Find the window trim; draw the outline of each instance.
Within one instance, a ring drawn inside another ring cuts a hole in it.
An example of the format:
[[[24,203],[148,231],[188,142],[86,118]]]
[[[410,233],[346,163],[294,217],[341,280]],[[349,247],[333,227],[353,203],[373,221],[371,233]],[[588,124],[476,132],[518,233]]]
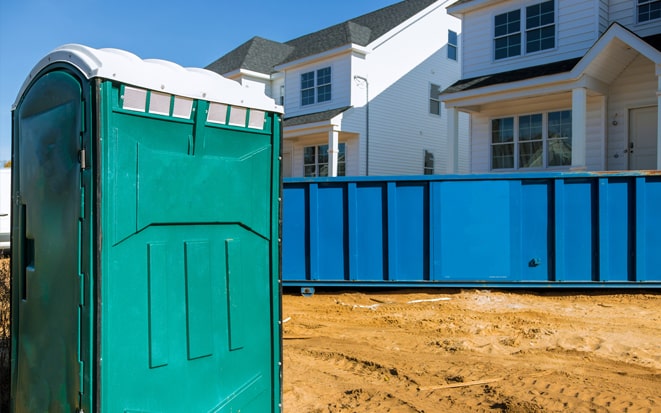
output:
[[[516,9],[494,15],[492,20],[493,22],[493,56],[494,60],[501,60],[510,58],[518,56],[521,56],[521,47],[523,43],[523,39],[522,22],[524,19],[520,16],[523,14],[521,8]],[[507,22],[507,26],[509,26],[509,15],[518,11],[519,13],[519,24],[518,31],[511,32],[507,31],[504,35],[496,36],[496,19],[500,16],[507,15],[508,19]],[[507,56],[499,58],[496,55],[496,42],[503,39],[508,39],[508,44],[507,49],[508,51]],[[520,37],[519,38],[519,54],[513,55],[509,55],[509,39],[516,36]]]
[[[424,151],[423,149],[423,175],[434,175],[435,171],[435,161],[433,152],[429,150],[425,149]]]
[[[573,140],[572,136],[561,138],[549,138],[549,115],[551,114],[568,112],[571,116],[572,112],[572,108],[560,108],[546,111],[527,113],[521,113],[513,115],[506,115],[489,118],[489,170],[492,172],[519,171],[567,170],[571,168],[571,159],[568,165],[549,165],[549,142],[561,139],[566,139]],[[523,167],[520,165],[521,149],[521,144],[528,142],[538,142],[541,140],[528,140],[522,141],[520,138],[520,132],[521,118],[527,117],[537,115],[542,115],[542,166]],[[512,119],[512,141],[508,143],[493,143],[493,120]],[[494,168],[494,154],[493,150],[494,146],[503,146],[505,145],[513,145],[513,167],[509,168]]]
[[[657,3],[661,5],[661,0],[637,0],[634,2],[636,21],[637,24],[648,24],[651,22],[655,22],[661,20],[661,16],[642,21],[640,19],[640,9],[641,3],[639,2],[643,1],[643,5],[651,5]]]
[[[431,115],[440,117],[442,113],[442,103],[440,97],[440,93],[442,90],[441,85],[433,83],[434,82],[429,82],[429,108],[428,113]],[[432,104],[438,104],[438,113],[432,112]],[[435,86],[439,93],[436,98],[432,97],[432,93]]]
[[[448,29],[447,53],[447,58],[454,61],[458,61],[459,51],[459,42],[458,40],[459,34],[455,31]],[[454,44],[451,42],[451,34],[454,34],[455,40]],[[454,49],[454,57],[450,57],[450,51]]]
[[[324,143],[320,144],[312,144],[303,146],[302,150],[303,154],[303,172],[302,177],[328,177],[330,158],[326,151],[327,162],[319,162],[320,148],[325,146],[328,147],[328,143]],[[338,142],[338,176],[346,176],[346,154],[347,146],[346,142]],[[314,156],[315,164],[305,162],[305,152],[307,148],[314,148],[315,151]],[[314,166],[315,170],[314,175],[306,175],[306,168],[309,166]],[[326,175],[321,175],[320,173],[321,169],[326,164]],[[344,153],[343,159],[341,162],[339,155],[340,153]],[[343,164],[343,168],[339,167]]]
[[[333,74],[332,65],[321,67],[311,70],[301,71],[299,75],[299,83],[300,91],[299,95],[300,99],[300,106],[303,107],[332,102],[332,97]],[[320,72],[328,69],[328,82],[326,83],[320,84]],[[303,77],[312,74],[312,79],[306,81],[307,83],[312,82],[312,85],[304,88],[304,82]],[[322,88],[327,91],[328,98],[321,101],[319,100]],[[307,92],[312,92],[311,96],[303,96]]]
[[[555,49],[557,39],[556,38],[557,33],[555,29],[556,23],[556,18],[555,1],[552,2],[553,11],[553,19],[551,23],[544,24],[541,20],[541,18],[543,15],[542,5],[547,3],[550,1],[542,1],[542,2],[531,5],[525,7],[526,11],[525,40],[525,47],[526,55],[544,51],[545,50],[550,50]],[[542,38],[539,39],[540,45],[539,50],[529,51],[529,34],[535,31],[543,32],[544,29],[553,28],[553,47],[541,48]],[[537,6],[540,8],[540,12],[539,16],[540,20],[540,24],[531,28],[528,27],[528,22],[529,18],[528,11],[531,8]]]
[[[492,40],[492,62],[499,62],[511,59],[519,58],[547,52],[558,49],[558,1],[554,0],[544,0],[529,4],[522,5],[518,8],[492,15],[491,22],[492,26],[491,30]],[[529,52],[527,50],[527,38],[530,31],[527,27],[527,11],[529,7],[540,5],[549,1],[553,1],[553,23],[537,27],[539,28],[553,26],[554,37],[554,43],[553,47]],[[520,37],[519,49],[519,54],[497,58],[496,55],[496,40],[502,38],[512,35],[508,33],[506,36],[496,36],[496,24],[495,26],[496,17],[516,11],[517,9],[520,14],[520,22],[518,34]]]

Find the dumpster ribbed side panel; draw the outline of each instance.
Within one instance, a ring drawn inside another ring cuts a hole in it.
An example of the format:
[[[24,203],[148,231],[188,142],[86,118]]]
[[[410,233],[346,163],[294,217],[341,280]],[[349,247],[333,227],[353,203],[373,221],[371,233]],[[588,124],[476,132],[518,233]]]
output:
[[[288,286],[380,286],[581,287],[657,288],[661,286],[661,257],[655,252],[661,249],[661,175],[642,172],[603,173],[561,173],[416,177],[286,179],[284,185],[283,226],[283,285]]]

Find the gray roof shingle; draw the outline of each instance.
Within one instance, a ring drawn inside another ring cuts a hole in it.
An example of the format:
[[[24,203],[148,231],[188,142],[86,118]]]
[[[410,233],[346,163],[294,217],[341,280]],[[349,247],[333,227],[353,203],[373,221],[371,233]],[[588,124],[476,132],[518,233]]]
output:
[[[498,84],[519,81],[537,77],[546,76],[570,71],[578,62],[581,58],[575,58],[557,62],[497,73],[460,80],[444,90],[442,94],[459,92]]]
[[[442,94],[459,92],[499,84],[513,82],[571,71],[582,58],[575,58],[566,60],[514,70],[459,80],[444,90]],[[650,36],[640,38],[661,52],[661,34],[652,35]]]
[[[351,106],[348,106],[339,108],[305,115],[296,116],[284,119],[283,126],[288,127],[306,124],[319,122],[328,121],[340,114],[351,108]]]
[[[281,43],[258,37],[253,38],[210,64],[207,68],[220,74],[225,74],[238,69],[245,69],[267,74],[272,73],[275,66],[320,53],[349,44],[356,44],[362,46],[366,46],[400,24],[432,4],[439,0],[406,0],[327,28]]]
[[[274,66],[282,61],[293,52],[293,47],[282,43],[276,42],[256,36],[210,64],[206,68],[220,74],[224,74],[239,69],[244,69],[254,71],[260,73],[270,74]]]

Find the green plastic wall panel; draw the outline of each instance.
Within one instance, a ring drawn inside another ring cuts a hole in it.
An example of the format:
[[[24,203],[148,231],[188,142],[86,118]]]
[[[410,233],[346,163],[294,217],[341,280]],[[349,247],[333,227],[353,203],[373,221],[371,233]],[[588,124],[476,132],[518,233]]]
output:
[[[106,243],[102,251],[102,281],[100,398],[102,411],[147,412],[265,412],[279,410],[280,400],[279,303],[277,281],[277,225],[278,170],[274,163],[280,151],[271,117],[264,131],[206,123],[206,102],[197,101],[192,119],[176,119],[127,111],[119,107],[119,88],[108,83],[102,89],[109,107],[104,108],[102,159],[102,187],[110,190],[103,198],[101,228]]]

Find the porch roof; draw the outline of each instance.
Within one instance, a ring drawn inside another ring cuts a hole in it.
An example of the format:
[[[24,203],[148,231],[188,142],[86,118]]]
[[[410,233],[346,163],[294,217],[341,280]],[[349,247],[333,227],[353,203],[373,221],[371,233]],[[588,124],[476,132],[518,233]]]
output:
[[[545,86],[552,82],[569,82],[577,80],[583,75],[587,75],[607,84],[613,80],[613,73],[617,74],[621,70],[612,70],[614,65],[619,65],[622,70],[637,56],[641,54],[649,58],[657,64],[661,64],[661,34],[641,38],[631,31],[614,22],[611,26],[587,52],[583,57],[570,59],[509,71],[490,74],[459,80],[441,92],[441,96],[444,101],[485,95],[495,91],[502,92],[506,84],[509,90],[516,89],[518,85],[528,88],[539,86]]]
[[[353,106],[347,106],[343,107],[320,112],[286,118],[284,119],[283,124],[284,127],[290,127],[329,121],[335,117],[351,108]]]
[[[498,84],[507,83],[556,74],[571,71],[582,58],[575,58],[566,60],[509,71],[459,80],[442,92],[444,94],[470,90]]]

